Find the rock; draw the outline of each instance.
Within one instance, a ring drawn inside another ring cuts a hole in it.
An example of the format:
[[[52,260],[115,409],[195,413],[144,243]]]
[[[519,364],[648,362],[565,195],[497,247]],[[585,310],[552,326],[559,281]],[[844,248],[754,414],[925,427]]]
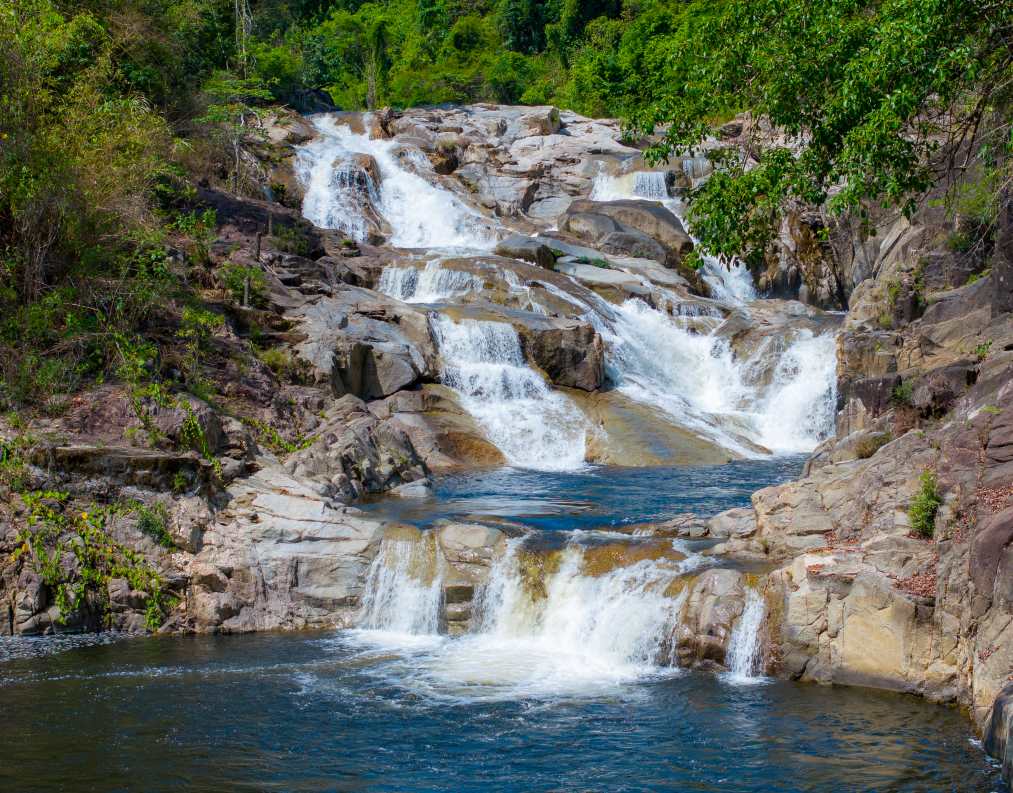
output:
[[[977,592],[990,600],[996,595],[1003,596],[1013,577],[1013,537],[1013,506],[988,518],[981,527],[975,537],[971,549],[969,574]],[[1007,593],[1013,595],[1013,589]]]
[[[553,107],[540,107],[534,108],[520,116],[518,122],[522,131],[521,136],[538,135],[542,136],[556,134],[560,129],[561,123],[559,111]]]
[[[753,508],[733,508],[720,513],[709,519],[706,524],[708,536],[716,538],[727,538],[732,537],[743,538],[752,536],[756,530],[756,518]]]
[[[169,532],[175,545],[182,550],[195,555],[200,552],[202,546],[204,533],[214,518],[205,499],[196,497],[180,498],[172,511],[169,528]]]
[[[537,191],[537,184],[531,178],[506,175],[495,172],[486,166],[475,163],[471,163],[458,168],[455,175],[478,199],[480,204],[501,216],[513,216],[526,211],[531,204]]]
[[[347,512],[265,459],[259,471],[229,486],[227,504],[206,532],[203,548],[189,567],[198,575],[189,595],[188,613],[197,632],[240,632],[269,629],[348,626],[353,618],[368,565],[382,531],[382,524]]]
[[[583,200],[573,202],[567,210],[567,216],[580,213],[590,213],[607,216],[624,225],[640,232],[655,240],[667,249],[673,258],[673,265],[687,255],[693,248],[693,244],[678,218],[659,202],[632,200],[622,200],[602,202]]]
[[[543,329],[530,330],[526,327],[520,331],[526,357],[544,371],[552,382],[557,385],[591,391],[601,388],[604,383],[604,347],[601,337],[590,324],[573,321]]]
[[[680,666],[691,667],[711,663],[723,665],[727,646],[736,618],[744,611],[745,593],[741,572],[725,569],[710,569],[700,574],[689,584],[690,592],[685,604],[676,636],[676,650]]]
[[[984,736],[983,746],[986,752],[999,761],[1003,780],[1008,784],[1013,784],[1013,683],[1008,683],[996,697],[992,706]]]
[[[418,480],[397,486],[389,490],[390,495],[402,498],[430,498],[434,496],[434,489],[432,483],[428,480]]]
[[[285,463],[286,469],[302,480],[312,480],[327,497],[342,500],[350,500],[368,493],[384,492],[411,483],[429,483],[427,469],[417,453],[408,435],[397,422],[379,419],[368,410],[363,402],[351,394],[339,400],[325,415],[314,442],[310,446],[291,455]]]
[[[552,269],[555,261],[555,257],[548,245],[534,238],[518,235],[511,235],[496,245],[495,252],[498,255],[519,259],[530,262],[546,269]]]
[[[289,100],[289,104],[297,111],[304,114],[327,113],[338,110],[328,92],[324,89],[296,89]]]

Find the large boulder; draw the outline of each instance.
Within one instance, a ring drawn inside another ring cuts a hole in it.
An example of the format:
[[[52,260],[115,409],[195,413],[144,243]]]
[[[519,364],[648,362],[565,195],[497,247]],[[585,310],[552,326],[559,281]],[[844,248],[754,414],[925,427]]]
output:
[[[580,200],[572,202],[567,211],[567,216],[582,213],[604,215],[626,226],[641,232],[664,246],[670,253],[674,260],[681,261],[693,248],[692,240],[677,217],[659,202],[634,200],[620,200],[600,202],[589,200]]]
[[[589,391],[597,390],[604,385],[604,345],[600,336],[590,324],[573,320],[561,320],[545,328],[530,328],[524,325],[520,330],[525,356],[543,370],[554,384]]]
[[[237,481],[228,489],[226,505],[206,532],[203,550],[189,561],[186,572],[191,583],[187,597],[189,626],[199,632],[238,632],[319,627],[348,627],[354,619],[368,565],[374,554],[384,526],[381,522],[352,514],[315,490],[312,482],[292,476],[266,459],[255,475]]]
[[[416,451],[408,435],[397,423],[377,418],[361,400],[349,394],[339,400],[326,415],[312,445],[291,455],[285,463],[285,469],[298,479],[315,482],[322,494],[334,499],[349,500],[370,493],[385,492],[408,483],[428,480],[428,471]]]

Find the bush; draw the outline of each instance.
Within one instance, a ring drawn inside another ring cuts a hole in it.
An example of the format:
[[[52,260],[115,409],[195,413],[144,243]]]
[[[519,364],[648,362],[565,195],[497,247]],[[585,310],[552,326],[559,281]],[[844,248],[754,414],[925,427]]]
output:
[[[913,386],[910,381],[903,381],[895,386],[891,394],[891,401],[895,404],[901,406],[912,406]]]
[[[261,307],[266,304],[267,292],[267,283],[263,271],[259,268],[229,262],[218,271],[218,276],[223,285],[229,292],[233,300],[240,305],[244,304],[244,298],[248,297],[248,305]]]
[[[935,518],[942,500],[938,490],[937,480],[933,471],[927,469],[921,474],[919,489],[910,503],[907,513],[913,532],[918,535],[925,538],[930,538],[934,535]]]

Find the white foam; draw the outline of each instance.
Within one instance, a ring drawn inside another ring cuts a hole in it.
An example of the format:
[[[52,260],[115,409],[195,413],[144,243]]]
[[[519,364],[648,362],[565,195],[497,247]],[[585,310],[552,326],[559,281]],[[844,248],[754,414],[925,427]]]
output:
[[[581,467],[584,463],[588,422],[569,398],[551,390],[543,379],[525,363],[518,336],[513,327],[505,323],[465,319],[457,322],[443,315],[434,315],[431,320],[431,328],[443,361],[441,380],[458,392],[463,407],[474,417],[489,439],[503,454],[510,465],[543,470],[569,470]]]

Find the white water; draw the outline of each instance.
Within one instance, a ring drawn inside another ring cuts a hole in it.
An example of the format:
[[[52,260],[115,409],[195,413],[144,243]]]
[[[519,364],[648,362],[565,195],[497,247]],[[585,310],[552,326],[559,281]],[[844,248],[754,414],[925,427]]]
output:
[[[774,374],[766,385],[759,378],[775,351],[761,344],[750,360],[737,360],[726,337],[690,331],[679,319],[652,308],[639,299],[629,299],[616,308],[593,298],[585,316],[605,339],[608,375],[618,389],[634,400],[654,406],[680,423],[723,447],[748,457],[763,454],[754,444],[776,453],[809,452],[832,431],[836,398],[835,336],[831,333],[816,335],[806,329],[798,330],[780,352]]]
[[[700,565],[702,559],[694,554],[681,561],[662,559],[640,562],[595,576],[584,571],[586,548],[576,542],[577,532],[563,551],[557,570],[540,575],[545,592],[533,597],[520,566],[525,538],[513,538],[492,565],[487,583],[476,595],[471,631],[458,639],[435,635],[435,629],[393,633],[385,626],[401,623],[395,615],[376,617],[379,628],[358,633],[357,639],[382,652],[401,653],[403,666],[397,683],[413,687],[430,696],[473,699],[557,698],[561,696],[596,696],[617,691],[616,686],[651,675],[677,673],[663,653],[665,642],[673,635],[688,593],[685,589],[674,597],[663,595],[670,583]],[[394,578],[409,586],[408,602],[426,601],[427,590],[400,572]],[[377,598],[392,608],[399,607],[396,597]]]
[[[762,651],[760,631],[765,615],[765,607],[763,599],[759,593],[748,588],[744,608],[733,629],[726,652],[726,665],[729,669],[728,678],[735,682],[753,682],[762,679]]]
[[[494,224],[456,198],[453,194],[432,184],[415,171],[429,166],[425,156],[395,140],[375,140],[364,134],[354,134],[348,126],[338,124],[333,116],[323,115],[312,118],[319,136],[298,150],[298,169],[306,188],[302,214],[319,227],[340,229],[359,241],[365,240],[368,226],[362,191],[354,187],[354,179],[347,175],[356,172],[353,155],[366,154],[374,158],[380,172],[380,185],[371,184],[365,196],[388,223],[392,232],[387,242],[393,246],[411,248],[490,249],[497,240]],[[411,163],[411,168],[405,167],[398,155],[403,154]],[[363,179],[363,172],[358,168],[358,179]]]
[[[366,629],[409,635],[425,635],[438,633],[442,588],[441,566],[437,557],[435,543],[426,541],[398,540],[383,540],[367,574],[358,621],[359,626]]]
[[[410,267],[385,266],[376,289],[380,292],[408,303],[432,303],[445,302],[475,292],[481,291],[484,286],[484,280],[476,275],[464,271],[444,268],[439,260],[430,260],[422,270]]]
[[[510,465],[541,470],[569,470],[581,467],[584,463],[588,423],[584,416],[568,398],[551,390],[543,379],[525,363],[517,332],[510,324],[466,319],[457,322],[444,315],[434,314],[431,319],[431,328],[443,361],[442,381],[459,393],[462,405],[476,420],[488,438],[503,454]]]

